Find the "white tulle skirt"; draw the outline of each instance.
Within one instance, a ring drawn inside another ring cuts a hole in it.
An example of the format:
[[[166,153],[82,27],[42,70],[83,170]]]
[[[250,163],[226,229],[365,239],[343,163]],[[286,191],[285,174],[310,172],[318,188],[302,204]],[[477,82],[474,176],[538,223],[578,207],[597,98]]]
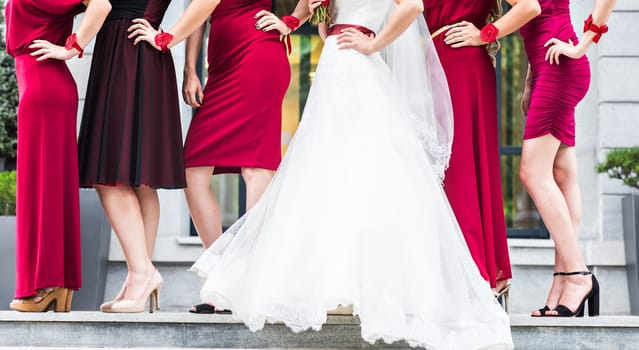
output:
[[[351,50],[339,51],[329,36],[319,63],[316,76],[300,126],[275,177],[258,203],[201,256],[192,269],[205,278],[200,297],[222,308],[229,309],[253,331],[261,329],[265,322],[281,321],[296,332],[310,329],[319,330],[327,318],[327,312],[339,304],[352,305],[361,322],[362,337],[369,342],[406,340],[410,345],[436,349],[477,349],[501,344],[505,349],[512,346],[508,317],[495,301],[489,286],[481,277],[469,253],[442,189],[412,128],[409,116],[403,115],[391,88],[390,73],[379,55],[365,56]]]

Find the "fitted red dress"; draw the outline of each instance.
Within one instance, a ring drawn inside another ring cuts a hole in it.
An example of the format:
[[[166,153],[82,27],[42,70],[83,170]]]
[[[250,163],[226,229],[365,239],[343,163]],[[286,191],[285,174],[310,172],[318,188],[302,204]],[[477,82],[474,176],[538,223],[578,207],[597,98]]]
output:
[[[483,277],[495,288],[496,281],[512,278],[506,234],[500,174],[496,95],[496,78],[495,71],[485,47],[476,47],[452,48],[444,43],[444,34],[434,37],[434,43],[449,83],[454,116],[454,135],[450,164],[446,174],[444,188],[472,255]],[[425,15],[430,31],[434,32],[443,26],[465,20],[473,23],[479,28],[483,27],[495,0],[424,0]]]
[[[215,173],[238,173],[240,169],[249,167],[276,170],[281,159],[281,122],[283,98],[290,81],[290,69],[284,46],[277,31],[264,32],[255,28],[255,14],[261,10],[271,10],[272,0],[227,0],[221,2],[211,16],[208,50],[208,79],[204,91],[204,101],[192,120],[185,143],[185,157],[186,167],[215,166]]]
[[[569,0],[539,0],[542,13],[520,29],[526,51],[531,67],[531,96],[524,134],[524,139],[531,139],[550,134],[567,146],[575,146],[575,108],[578,102],[582,100],[587,92],[590,81],[590,69],[588,60],[585,55],[578,59],[572,59],[564,56],[560,57],[560,64],[550,64],[544,59],[547,49],[543,46],[548,40],[554,37],[566,42],[570,39],[577,46],[578,40],[570,20]]]
[[[19,92],[18,123],[17,194],[16,299],[35,295],[37,289],[49,287],[62,287],[77,289],[81,288],[81,267],[78,172],[76,137],[76,123],[78,100],[76,84],[65,62],[51,59],[39,62],[28,54],[32,51],[27,47],[36,39],[44,39],[59,45],[64,45],[66,37],[71,34],[74,16],[84,9],[80,0],[11,0],[6,7],[7,33],[7,51],[16,59],[16,70]]]

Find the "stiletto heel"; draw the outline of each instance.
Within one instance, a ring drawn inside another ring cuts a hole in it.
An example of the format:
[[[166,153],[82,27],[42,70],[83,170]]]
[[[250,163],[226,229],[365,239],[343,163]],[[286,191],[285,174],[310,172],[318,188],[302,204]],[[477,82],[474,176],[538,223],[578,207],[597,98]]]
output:
[[[104,311],[106,312],[115,313],[140,313],[145,311],[147,302],[149,302],[150,313],[153,313],[154,304],[159,310],[159,290],[163,283],[162,277],[156,269],[150,278],[145,291],[140,299],[118,301],[113,304],[110,309]]]
[[[508,303],[509,297],[509,292],[511,288],[511,284],[507,282],[507,284],[503,286],[501,290],[497,291],[493,289],[493,293],[496,299],[502,307],[507,314],[509,313],[509,307]]]
[[[574,312],[564,305],[558,305],[555,309],[558,315],[548,315],[546,316],[561,317],[583,317],[586,302],[588,302],[589,312],[589,316],[599,316],[599,285],[595,276],[589,271],[576,271],[578,272],[558,273],[563,276],[570,276],[581,275],[586,276],[590,275],[592,280],[592,286],[589,292],[585,295],[577,308]]]
[[[10,308],[17,311],[26,312],[46,312],[52,305],[55,312],[66,312],[70,311],[70,304],[68,310],[66,306],[67,297],[69,290],[66,288],[54,287],[48,292],[44,289],[39,290],[37,296],[19,301],[13,302],[10,304]],[[35,299],[39,297],[40,300],[36,302]]]

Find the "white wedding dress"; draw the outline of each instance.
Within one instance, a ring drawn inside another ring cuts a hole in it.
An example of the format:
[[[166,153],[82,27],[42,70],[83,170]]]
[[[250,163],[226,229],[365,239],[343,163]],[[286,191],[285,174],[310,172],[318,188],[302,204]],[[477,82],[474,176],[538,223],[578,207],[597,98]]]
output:
[[[414,118],[405,108],[412,102],[398,103],[407,96],[399,92],[392,71],[379,53],[367,56],[353,50],[339,50],[333,36],[327,38],[301,123],[278,171],[259,202],[204,253],[192,268],[205,279],[200,296],[220,308],[229,309],[252,330],[262,329],[265,322],[282,321],[294,331],[319,330],[327,318],[327,312],[339,304],[352,305],[361,322],[362,337],[369,342],[406,340],[410,345],[436,349],[477,349],[492,346],[512,348],[509,319],[495,300],[489,286],[482,278],[471,257],[444,193],[431,157],[424,150],[424,133],[416,130]],[[334,22],[362,25],[379,32],[393,4],[393,0],[335,0]]]

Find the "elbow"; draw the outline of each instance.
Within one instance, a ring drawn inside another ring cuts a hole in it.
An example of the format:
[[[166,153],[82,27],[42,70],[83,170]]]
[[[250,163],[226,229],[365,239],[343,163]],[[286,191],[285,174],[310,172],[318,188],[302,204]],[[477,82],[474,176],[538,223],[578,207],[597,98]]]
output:
[[[541,9],[540,5],[538,1],[531,1],[528,10],[531,17],[532,18],[534,18],[540,15],[541,13]]]
[[[423,13],[424,9],[423,0],[405,0],[402,2],[398,1],[398,5],[400,2],[408,12],[409,10],[411,13],[415,13],[419,14]]]
[[[99,9],[101,13],[101,14],[105,16],[109,14],[112,8],[111,2],[104,0],[106,1],[102,1],[101,0]]]

